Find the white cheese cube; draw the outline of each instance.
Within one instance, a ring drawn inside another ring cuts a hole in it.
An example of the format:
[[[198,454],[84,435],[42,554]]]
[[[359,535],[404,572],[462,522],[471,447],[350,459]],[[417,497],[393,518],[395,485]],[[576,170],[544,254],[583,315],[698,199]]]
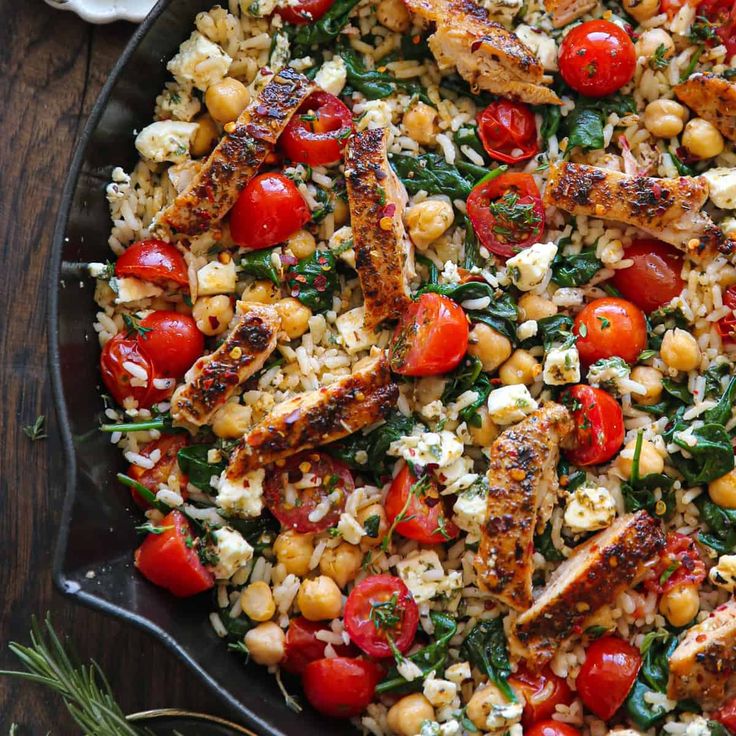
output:
[[[345,541],[354,545],[358,545],[365,534],[365,530],[351,514],[343,512],[340,517],[339,521],[337,525],[337,530]]]
[[[523,703],[515,702],[517,703],[492,704],[486,720],[486,727],[488,731],[498,732],[502,732],[519,722],[520,722],[523,710]]]
[[[220,46],[212,42],[195,30],[188,40],[180,45],[178,54],[168,62],[167,68],[179,83],[190,83],[202,91],[206,91],[208,87],[223,79],[227,74],[233,59]]]
[[[565,525],[574,533],[584,533],[605,528],[611,524],[616,515],[616,507],[613,497],[605,487],[583,485],[575,490],[568,498],[564,516]]]
[[[545,384],[553,386],[579,382],[581,377],[580,360],[578,351],[576,347],[563,348],[553,347],[546,354],[543,373],[543,380]]]
[[[315,82],[320,88],[329,93],[338,96],[342,91],[346,83],[346,66],[344,60],[339,55],[335,55],[331,60],[324,63],[315,76]]]
[[[709,185],[709,197],[715,206],[724,209],[736,209],[736,168],[718,167],[705,171],[702,175]]]
[[[450,596],[462,588],[461,572],[455,570],[445,573],[436,551],[430,550],[424,550],[411,552],[407,557],[396,564],[397,573],[407,586],[417,603],[427,602],[436,597],[442,595]]]
[[[381,99],[369,100],[362,105],[362,116],[357,122],[357,126],[358,130],[362,130],[376,128],[388,128],[392,122],[392,110],[390,104]]]
[[[538,324],[536,320],[526,320],[518,326],[516,332],[517,337],[521,342],[537,335],[538,329]]]
[[[262,467],[248,473],[241,479],[237,481],[232,481],[226,478],[226,470],[221,475],[215,504],[229,515],[248,518],[260,516],[263,509],[263,484],[265,477],[265,471]]]
[[[459,494],[453,507],[454,521],[458,527],[476,539],[480,538],[480,529],[485,519],[487,511],[487,492],[482,486],[476,485]]]
[[[425,680],[423,690],[423,694],[433,706],[438,707],[450,704],[456,696],[458,688],[456,684],[448,680],[431,677]]]
[[[198,123],[194,123],[171,120],[165,120],[152,123],[139,132],[135,140],[135,146],[141,156],[148,160],[159,163],[167,161],[175,163],[182,163],[189,158],[191,140],[198,128]]]
[[[124,304],[138,301],[144,299],[160,296],[164,292],[161,288],[151,283],[143,281],[133,277],[112,278],[110,283],[116,293],[115,303],[120,304]]]
[[[234,261],[231,261],[226,264],[214,261],[208,263],[197,271],[198,292],[198,296],[203,296],[233,293],[236,289],[236,270]]]
[[[506,425],[519,422],[538,408],[537,402],[533,399],[526,386],[520,384],[505,386],[491,391],[488,398],[488,409],[491,420],[498,425]]]
[[[469,662],[465,661],[463,662],[459,662],[447,668],[444,673],[446,678],[458,685],[467,680],[471,679],[472,676]]]
[[[360,306],[346,312],[339,316],[335,322],[337,330],[342,338],[345,348],[349,354],[354,354],[360,351],[368,349],[377,343],[378,337],[375,332],[365,327],[365,310],[364,306]]]
[[[289,38],[283,33],[276,33],[273,38],[273,43],[269,61],[269,65],[272,71],[277,72],[281,70],[288,63],[290,56],[290,45]]]
[[[356,266],[352,227],[350,226],[343,226],[334,232],[328,242],[328,246],[331,251],[354,270]]]
[[[553,243],[537,243],[525,249],[521,250],[518,254],[507,260],[507,271],[513,283],[522,291],[530,291],[547,285],[551,275],[550,266],[557,253],[557,246]]]
[[[253,557],[253,549],[240,533],[228,527],[223,527],[212,532],[216,545],[216,553],[219,559],[212,572],[217,579],[229,579]]]
[[[736,555],[723,555],[718,559],[718,564],[709,570],[709,577],[712,583],[731,592],[736,591]]]
[[[401,457],[414,464],[425,465],[436,465],[439,469],[448,467],[462,456],[464,447],[463,443],[451,432],[444,430],[440,432],[424,432],[402,437],[391,444],[387,454],[396,457]]]

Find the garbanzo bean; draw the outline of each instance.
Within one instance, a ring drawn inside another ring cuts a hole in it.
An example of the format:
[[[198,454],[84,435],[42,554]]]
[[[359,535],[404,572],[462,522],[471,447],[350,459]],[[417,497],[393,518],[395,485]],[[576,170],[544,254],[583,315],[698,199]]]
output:
[[[623,6],[626,11],[640,23],[651,18],[659,12],[659,0],[623,0]]]
[[[273,550],[279,563],[284,565],[287,572],[301,577],[309,572],[309,563],[314,550],[313,534],[302,534],[289,530],[278,535],[273,546]]]
[[[661,99],[649,103],[645,109],[644,116],[644,124],[648,131],[657,138],[671,138],[678,135],[683,129],[684,123],[687,118],[687,110],[679,103],[673,100]]]
[[[311,621],[327,620],[339,617],[342,607],[342,596],[336,582],[324,574],[313,579],[306,579],[302,581],[297,597],[297,604],[303,616]]]
[[[652,443],[644,439],[642,441],[639,459],[639,475],[643,476],[654,473],[662,473],[664,466],[664,460]],[[616,467],[625,479],[630,479],[633,465],[633,455],[636,445],[636,440],[632,440],[626,444],[616,460]]]
[[[270,620],[274,615],[276,608],[271,589],[265,581],[257,581],[247,586],[241,593],[240,599],[242,608],[245,614],[251,619],[258,622],[264,622]]]
[[[283,659],[285,652],[285,634],[277,624],[272,622],[268,622],[260,624],[246,633],[244,641],[251,659],[259,664],[269,666],[276,665]]]
[[[469,335],[467,353],[480,359],[484,371],[491,372],[495,370],[508,359],[512,351],[512,344],[506,337],[484,323],[480,322],[475,324]]]
[[[542,371],[542,367],[533,355],[527,351],[522,349],[517,349],[508,360],[503,363],[499,370],[499,377],[503,385],[514,385],[519,384],[528,385],[532,384]]]
[[[361,538],[361,547],[374,547],[379,545],[388,531],[389,526],[384,508],[380,503],[374,503],[359,509],[356,516],[357,520],[367,531],[373,531],[374,526],[376,532],[375,536],[367,534]],[[378,517],[378,522],[371,520],[375,517]],[[367,522],[371,528],[366,529]]]
[[[444,200],[431,199],[415,204],[405,212],[405,219],[411,240],[420,250],[424,250],[434,241],[444,234],[447,229],[453,224],[454,216],[452,205]]]
[[[682,145],[693,155],[702,159],[712,158],[723,152],[725,146],[723,137],[718,129],[709,122],[701,118],[694,118],[686,124],[682,139]]]
[[[296,258],[301,260],[310,256],[316,251],[316,241],[313,235],[309,232],[305,230],[300,230],[290,236],[287,242],[288,246],[292,253]]]
[[[411,21],[409,13],[402,0],[381,0],[376,8],[376,16],[380,24],[392,31],[399,33],[403,33],[407,31],[411,25]]]
[[[241,300],[245,302],[256,302],[266,304],[274,304],[280,300],[281,294],[279,287],[269,280],[258,280],[246,286],[241,296]]]
[[[636,51],[638,56],[650,59],[659,53],[660,47],[662,50],[662,58],[667,59],[671,58],[674,54],[675,46],[673,39],[667,31],[661,28],[653,28],[642,33],[636,43]]]
[[[239,439],[248,431],[251,421],[251,410],[247,407],[235,402],[228,402],[215,413],[212,420],[212,429],[214,434],[219,437],[225,439]]]
[[[671,625],[679,628],[688,624],[694,619],[700,608],[700,602],[698,590],[698,586],[692,585],[679,585],[663,593],[660,599],[659,610],[667,619]]]
[[[676,328],[665,332],[660,349],[661,358],[668,367],[685,372],[693,370],[700,364],[701,356],[701,350],[694,336],[682,329]]]
[[[436,109],[422,102],[417,102],[406,112],[403,119],[403,123],[409,136],[415,140],[421,145],[426,146],[434,144],[438,130],[436,123],[438,113]]]
[[[227,77],[207,88],[205,95],[205,103],[210,114],[214,120],[222,124],[236,120],[248,104],[250,100],[250,94],[243,83],[231,77]]]
[[[736,509],[736,468],[723,476],[710,482],[708,486],[708,492],[711,500],[719,506],[729,509]]]
[[[309,320],[312,316],[311,310],[296,299],[291,297],[287,297],[276,302],[275,306],[281,318],[281,328],[291,340],[303,335],[308,329]]]
[[[234,315],[231,299],[225,295],[214,296],[198,298],[192,309],[192,315],[195,320],[198,329],[207,336],[213,336],[223,333],[227,328]]]
[[[518,304],[520,321],[533,320],[537,321],[543,318],[557,314],[558,308],[551,300],[539,295],[534,294],[530,292],[526,292],[520,298]]]
[[[656,404],[659,400],[663,392],[662,373],[656,369],[648,366],[636,366],[631,373],[631,380],[641,384],[646,390],[646,394],[636,394],[632,393],[632,399],[638,404],[646,406]]]
[[[423,721],[432,721],[436,718],[434,708],[422,693],[414,693],[403,697],[390,708],[387,715],[387,723],[392,732],[398,736],[416,736],[420,731]]]
[[[205,114],[194,120],[199,126],[191,141],[190,148],[193,157],[197,157],[204,156],[210,153],[215,146],[219,138],[219,132],[215,123],[209,114]]]
[[[481,406],[477,413],[480,418],[480,426],[469,425],[468,429],[474,443],[481,447],[489,447],[499,434],[499,430],[490,417],[488,410],[486,406]]]
[[[356,577],[361,567],[363,555],[359,547],[343,542],[335,548],[325,550],[321,556],[319,566],[320,572],[334,580],[340,588],[343,588]]]

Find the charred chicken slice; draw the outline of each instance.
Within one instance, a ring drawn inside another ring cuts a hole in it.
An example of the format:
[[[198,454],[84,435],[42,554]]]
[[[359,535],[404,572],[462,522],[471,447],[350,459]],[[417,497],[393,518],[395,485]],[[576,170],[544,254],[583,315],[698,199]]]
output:
[[[701,117],[710,122],[727,138],[732,141],[736,141],[736,84],[716,75],[700,73],[692,75],[684,82],[674,87],[675,95]]]

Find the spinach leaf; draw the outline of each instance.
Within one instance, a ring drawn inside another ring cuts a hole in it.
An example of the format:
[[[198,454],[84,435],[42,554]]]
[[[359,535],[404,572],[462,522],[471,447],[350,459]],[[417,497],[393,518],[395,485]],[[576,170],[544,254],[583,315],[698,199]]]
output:
[[[684,405],[688,405],[692,403],[693,398],[686,384],[682,383],[677,383],[668,377],[663,380],[663,387],[665,392],[672,398],[676,399]]]
[[[400,47],[402,58],[406,60],[422,60],[429,57],[431,52],[428,45],[427,38],[418,34],[414,35],[410,35],[404,34],[401,39]]]
[[[306,56],[312,46],[319,45],[329,46],[332,41],[336,38],[348,22],[349,16],[360,0],[335,0],[327,12],[318,21],[296,26],[288,26],[287,32],[290,37],[293,58]]]
[[[327,311],[332,308],[332,298],[339,285],[335,259],[333,253],[328,250],[318,250],[308,257],[301,260],[287,271],[287,280],[290,293],[316,313]]]
[[[673,442],[692,456],[687,458],[677,453],[671,455],[671,462],[682,474],[689,485],[693,486],[707,483],[724,475],[734,468],[734,454],[729,435],[722,425],[713,423],[706,424],[693,430],[691,434],[697,442],[693,446],[675,434],[687,430],[687,424],[681,420],[681,414],[663,435],[666,442]]]
[[[733,377],[726,388],[716,405],[704,412],[703,417],[704,422],[725,425],[730,421],[732,414],[732,409],[733,405],[736,400],[736,377]]]
[[[259,279],[269,279],[276,285],[280,285],[280,277],[278,269],[274,266],[272,258],[273,253],[277,251],[277,248],[271,248],[245,253],[241,258],[240,265],[242,271]]]
[[[507,699],[512,702],[517,702],[516,697],[507,679],[511,672],[506,638],[503,627],[503,622],[501,618],[480,621],[473,627],[461,645],[460,652],[461,657],[470,661],[473,665],[486,674],[489,678],[504,694]]]
[[[480,265],[481,261],[480,257],[478,240],[469,217],[465,216],[465,223],[464,250],[464,257],[463,266],[469,270]]]
[[[189,482],[198,488],[208,493],[213,492],[210,483],[212,476],[219,476],[227,464],[224,460],[215,464],[208,463],[207,459],[209,450],[213,447],[206,445],[190,445],[179,450],[177,460],[182,472],[188,475]]]
[[[706,386],[705,389],[705,398],[711,398],[715,395],[720,395],[722,391],[721,379],[730,373],[730,365],[725,359],[723,362],[716,363],[708,368],[704,374]]]
[[[473,390],[478,394],[478,398],[459,412],[459,417],[471,426],[480,427],[482,422],[481,418],[478,412],[481,406],[485,403],[492,388],[490,380],[482,370],[482,362],[475,356],[466,356],[457,369],[450,375],[442,396],[442,403],[447,403],[456,399],[466,391]]]
[[[700,542],[713,549],[720,555],[732,552],[736,546],[736,510],[723,508],[711,501],[707,494],[702,494],[696,502],[700,510],[700,516],[710,529],[710,533],[700,532],[698,538]]]
[[[559,106],[555,105],[547,105],[543,107],[542,112],[543,119],[540,132],[542,139],[546,141],[556,134],[559,128],[561,121],[561,111]]]
[[[587,283],[604,265],[596,256],[595,248],[580,253],[566,256],[558,253],[552,263],[552,281],[562,287],[577,287]]]
[[[647,702],[646,695],[651,692],[666,693],[669,674],[669,658],[679,643],[677,637],[666,632],[662,635],[657,631],[653,636],[649,635],[642,646],[643,662],[635,684],[626,701],[626,707],[633,721],[642,728],[647,729],[663,718],[668,712],[662,708],[654,706]]]
[[[475,179],[469,176],[465,176],[455,167],[447,163],[443,155],[435,153],[426,153],[418,156],[405,154],[391,154],[390,161],[392,167],[410,194],[414,194],[421,190],[426,191],[430,194],[444,194],[453,199],[466,199],[475,184]]]
[[[244,614],[235,618],[231,618],[229,614],[229,607],[219,610],[220,618],[227,632],[226,639],[230,644],[242,643],[244,636],[253,626],[252,621]]]
[[[484,158],[484,160],[488,161],[488,156],[478,135],[476,126],[460,127],[453,136],[454,143],[459,147],[464,145],[467,146]]]
[[[264,549],[272,544],[276,537],[280,529],[280,524],[271,514],[266,511],[259,517],[246,519],[233,517],[228,519],[228,525],[240,533],[245,539],[254,549],[256,553],[261,553]]]
[[[577,106],[567,117],[566,124],[568,131],[568,152],[577,146],[585,150],[598,150],[604,147],[603,117],[600,112],[589,108]]]
[[[495,97],[489,93],[482,91],[476,93],[471,90],[469,84],[463,78],[456,74],[452,74],[441,79],[440,84],[440,89],[452,92],[460,96],[464,96],[474,101],[478,109],[486,107],[495,100]]]
[[[564,560],[565,557],[554,545],[551,538],[552,528],[552,524],[547,524],[542,533],[534,537],[534,549],[543,555],[546,560],[556,562]]]
[[[677,170],[680,176],[692,176],[696,173],[693,168],[684,163],[674,150],[670,150],[669,153],[670,158],[673,164]]]
[[[665,474],[655,473],[649,474],[643,477],[639,475],[639,466],[643,437],[643,432],[638,432],[632,463],[631,475],[628,481],[621,484],[621,488],[625,503],[625,507],[628,512],[634,512],[644,509],[650,513],[659,516],[668,516],[674,509],[674,499],[672,494],[663,491],[670,491],[675,481]],[[662,489],[661,500],[657,500],[653,492],[658,489]],[[660,504],[664,502],[664,507]]]
[[[439,269],[431,259],[419,253],[416,253],[415,258],[416,262],[425,267],[428,272],[428,279],[427,283],[432,284],[437,284],[439,280]]]
[[[544,345],[545,352],[550,350],[554,345],[565,344],[569,343],[573,337],[572,331],[573,325],[573,319],[566,315],[558,314],[543,318],[537,321],[537,335],[522,342],[522,347],[529,347],[540,342]]]

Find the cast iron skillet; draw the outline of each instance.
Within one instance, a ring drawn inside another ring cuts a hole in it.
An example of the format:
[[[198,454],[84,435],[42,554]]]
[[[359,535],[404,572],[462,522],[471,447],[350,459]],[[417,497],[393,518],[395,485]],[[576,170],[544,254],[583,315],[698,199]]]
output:
[[[131,40],[104,87],[77,146],[64,189],[52,250],[49,324],[51,377],[66,459],[65,478],[50,478],[51,484],[65,483],[66,496],[59,522],[59,535],[54,563],[54,580],[61,590],[82,603],[142,627],[165,643],[252,728],[259,732],[283,736],[299,731],[301,736],[322,736],[327,723],[307,706],[299,716],[287,708],[273,678],[257,665],[244,666],[241,656],[230,653],[213,632],[207,619],[214,606],[209,594],[181,601],[145,581],[132,568],[132,552],[138,542],[134,528],[138,514],[129,508],[129,494],[115,481],[115,474],[125,468],[121,454],[98,429],[103,406],[98,394],[99,345],[91,324],[94,320],[93,281],[84,275],[83,263],[110,259],[107,242],[110,225],[104,189],[116,164],[130,170],[136,159],[133,131],[142,129],[151,119],[155,99],[166,79],[165,63],[193,30],[195,13],[213,5],[215,0],[161,0]],[[335,722],[328,725],[333,734],[349,733],[349,726]]]

